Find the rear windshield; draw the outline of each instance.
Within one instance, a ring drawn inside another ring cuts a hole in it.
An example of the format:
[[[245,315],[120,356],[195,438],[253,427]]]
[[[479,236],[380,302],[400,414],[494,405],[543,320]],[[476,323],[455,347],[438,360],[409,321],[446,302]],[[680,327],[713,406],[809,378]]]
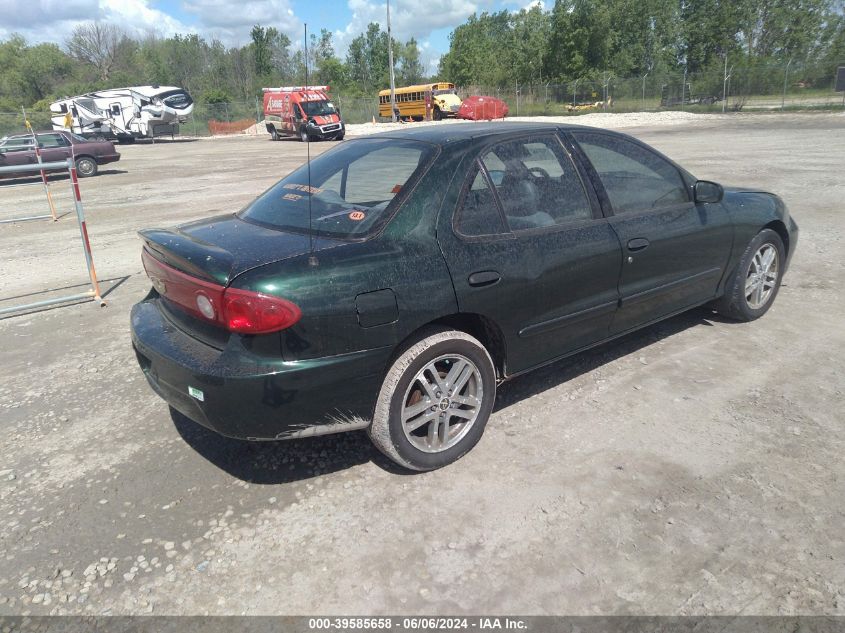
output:
[[[348,141],[311,161],[309,182],[308,166],[304,165],[279,182],[239,213],[241,218],[281,230],[318,235],[340,239],[362,239],[379,230],[392,216],[401,192],[412,185],[432,159],[436,150],[436,146],[414,141],[391,139],[361,139]]]

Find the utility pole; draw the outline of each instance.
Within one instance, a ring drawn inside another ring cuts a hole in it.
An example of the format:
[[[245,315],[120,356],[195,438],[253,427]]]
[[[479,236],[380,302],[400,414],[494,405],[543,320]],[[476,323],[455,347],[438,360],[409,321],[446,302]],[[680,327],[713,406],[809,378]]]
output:
[[[647,71],[644,76],[642,78],[642,111],[646,111],[645,100],[646,80],[650,72],[650,69],[648,73]]]
[[[784,78],[784,82],[782,98],[781,110],[784,110],[785,106],[785,98],[787,89],[789,68],[794,58],[790,58],[786,66]]]
[[[726,110],[727,96],[727,89],[728,69],[727,71],[728,55],[726,51],[725,56],[724,72],[723,87],[723,100],[722,111],[724,114]]]
[[[391,121],[395,123],[397,119],[396,115],[395,94],[394,64],[392,42],[390,15],[390,0],[387,0],[387,24],[388,46],[389,68],[390,93],[391,101]]]

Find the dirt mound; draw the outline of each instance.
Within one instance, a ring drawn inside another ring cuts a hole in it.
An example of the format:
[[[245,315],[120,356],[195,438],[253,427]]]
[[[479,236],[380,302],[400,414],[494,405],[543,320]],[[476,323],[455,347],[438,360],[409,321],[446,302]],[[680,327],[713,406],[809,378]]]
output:
[[[245,135],[258,136],[268,133],[264,121],[259,121],[250,126],[242,131],[241,133]]]

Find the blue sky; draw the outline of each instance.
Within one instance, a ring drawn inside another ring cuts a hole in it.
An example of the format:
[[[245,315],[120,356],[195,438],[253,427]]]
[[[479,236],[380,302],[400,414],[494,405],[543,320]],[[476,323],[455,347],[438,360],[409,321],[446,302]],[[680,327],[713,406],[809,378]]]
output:
[[[0,39],[19,32],[30,42],[52,41],[63,44],[75,26],[81,22],[96,19],[115,23],[136,36],[152,32],[164,36],[180,33],[198,33],[207,38],[214,36],[230,46],[248,44],[250,28],[256,23],[276,27],[297,43],[302,41],[303,24],[308,23],[309,33],[325,28],[333,31],[336,51],[342,57],[352,39],[364,30],[369,22],[379,22],[385,29],[385,0],[215,0],[0,0]],[[448,51],[448,37],[452,30],[474,12],[508,10],[517,10],[532,3],[528,0],[390,0],[394,38],[404,41],[413,36],[420,42],[423,60],[433,73],[442,54]]]

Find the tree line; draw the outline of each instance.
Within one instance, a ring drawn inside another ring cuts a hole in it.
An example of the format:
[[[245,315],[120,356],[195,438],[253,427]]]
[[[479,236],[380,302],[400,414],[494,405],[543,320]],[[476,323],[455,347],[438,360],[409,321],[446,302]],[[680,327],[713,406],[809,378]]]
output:
[[[636,77],[721,70],[726,59],[739,70],[775,64],[817,68],[823,77],[805,77],[806,81],[830,80],[837,64],[845,64],[845,20],[842,0],[557,0],[548,12],[538,4],[518,12],[476,13],[451,33],[449,52],[441,58],[440,75],[457,84],[505,87],[514,85],[559,82],[607,76]]]
[[[273,27],[253,26],[249,44],[238,47],[228,47],[216,39],[207,39],[195,34],[136,38],[112,23],[88,22],[76,27],[65,43],[28,44],[19,34],[0,42],[0,111],[14,112],[23,107],[35,110],[46,110],[55,98],[122,86],[155,84],[183,86],[198,102],[211,104],[250,100],[261,95],[262,87],[305,83],[306,59],[303,47],[294,46],[290,38]],[[310,35],[308,50],[308,83],[327,84],[344,94],[369,96],[388,84],[388,38],[378,24],[371,23],[366,32],[353,39],[344,60],[336,54],[332,33],[325,29]],[[426,78],[417,41],[412,38],[405,42],[393,41],[396,79],[399,85],[417,83]]]
[[[464,86],[510,87],[516,84],[551,83],[606,76],[627,77],[683,72],[695,73],[718,70],[729,59],[732,67],[751,69],[761,65],[794,63],[794,68],[814,68],[817,76],[799,77],[808,84],[830,80],[836,64],[845,64],[845,19],[842,0],[556,0],[548,11],[539,4],[517,11],[474,14],[451,32],[449,50],[441,59],[437,78]],[[57,97],[126,85],[158,84],[184,86],[201,104],[253,100],[265,86],[305,83],[306,52],[274,27],[254,26],[248,45],[231,47],[195,34],[135,37],[111,23],[87,22],[76,27],[66,42],[31,44],[16,34],[0,42],[0,111],[16,111],[22,106],[43,111]],[[310,34],[308,51],[309,84],[330,84],[335,92],[369,97],[388,85],[388,35],[374,22],[351,42],[343,59],[338,55],[330,30]],[[393,41],[397,85],[418,83],[427,79],[416,39]]]

